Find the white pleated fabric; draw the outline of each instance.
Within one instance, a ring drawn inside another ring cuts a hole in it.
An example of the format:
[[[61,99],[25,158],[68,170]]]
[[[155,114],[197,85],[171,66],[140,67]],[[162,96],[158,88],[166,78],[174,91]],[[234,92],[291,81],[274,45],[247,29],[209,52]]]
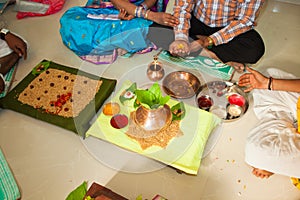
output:
[[[300,178],[300,134],[297,134],[297,128],[296,124],[297,118],[297,101],[300,96],[300,93],[279,91],[259,90],[257,89],[253,91],[254,107],[254,111],[259,121],[255,128],[250,131],[247,139],[245,151],[245,161],[250,165],[256,168],[263,169],[278,174]],[[278,69],[271,68],[267,70],[267,74],[275,78],[296,78],[294,76]]]
[[[13,50],[9,48],[7,44],[4,40],[0,39],[0,57],[4,57],[4,56],[8,55],[13,52]]]

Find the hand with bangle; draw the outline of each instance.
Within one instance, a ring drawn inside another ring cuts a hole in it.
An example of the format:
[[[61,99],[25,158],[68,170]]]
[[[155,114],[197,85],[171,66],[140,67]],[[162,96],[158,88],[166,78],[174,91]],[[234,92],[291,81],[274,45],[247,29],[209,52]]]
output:
[[[212,38],[208,36],[206,39],[206,43],[205,43],[207,48],[210,49],[213,47],[214,43],[213,39]]]
[[[265,76],[259,72],[248,67],[245,69],[251,73],[246,73],[240,76],[238,83],[239,86],[245,87],[247,88],[243,91],[245,92],[248,92],[254,89],[265,89],[272,90],[273,88],[273,78],[271,77],[269,78]]]
[[[245,68],[251,73],[246,73],[240,76],[238,83],[239,86],[242,86],[247,88],[243,91],[248,92],[254,89],[261,89],[281,91],[294,92],[300,93],[300,78],[293,78],[289,79],[279,78],[274,78],[270,76],[268,77],[265,76],[259,72],[248,67]]]

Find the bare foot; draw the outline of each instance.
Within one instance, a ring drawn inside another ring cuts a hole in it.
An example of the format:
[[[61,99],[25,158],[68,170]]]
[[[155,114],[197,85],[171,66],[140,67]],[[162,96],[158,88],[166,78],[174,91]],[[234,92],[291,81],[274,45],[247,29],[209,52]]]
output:
[[[221,61],[216,55],[215,53],[205,48],[204,47],[202,51],[201,51],[199,55],[202,56],[211,58],[216,60]]]
[[[268,171],[256,168],[253,168],[252,173],[256,176],[260,178],[269,178],[272,174],[273,176],[273,173]]]
[[[124,49],[118,48],[117,51],[118,55],[120,55],[121,56],[126,54],[128,52]]]
[[[226,63],[226,64],[233,67],[237,72],[242,73],[245,69],[246,68],[245,64],[231,61],[229,62]]]

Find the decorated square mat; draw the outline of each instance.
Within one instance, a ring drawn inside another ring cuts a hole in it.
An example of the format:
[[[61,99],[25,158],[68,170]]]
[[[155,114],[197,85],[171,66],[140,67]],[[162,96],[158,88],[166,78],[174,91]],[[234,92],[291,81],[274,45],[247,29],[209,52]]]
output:
[[[168,51],[164,50],[159,54],[158,58],[167,62],[170,63],[174,64],[181,67],[199,70],[200,72],[208,74],[211,76],[222,79],[222,80],[226,80],[228,81],[232,79],[234,72],[234,68],[228,65],[216,60],[206,57],[201,56],[193,57],[189,57],[185,58],[177,57],[172,56]]]
[[[85,133],[89,127],[89,121],[92,119],[103,104],[106,99],[110,96],[114,89],[117,81],[100,77],[72,68],[55,63],[50,61],[44,60],[35,67],[18,85],[3,98],[0,101],[0,107],[13,110],[72,131],[84,137],[85,137]]]
[[[134,84],[130,81],[124,81],[120,89],[110,101],[104,105],[101,113],[87,132],[86,136],[92,136],[106,141],[128,150],[145,156],[161,162],[187,173],[196,175],[200,166],[202,156],[207,141],[214,128],[221,124],[221,119],[217,116],[193,106],[184,103],[176,108],[179,102],[175,100],[171,99],[167,103],[175,116],[182,112],[178,110],[184,110],[184,119],[179,115],[178,119],[174,116],[168,126],[157,131],[147,131],[136,125],[137,115],[137,109],[133,107],[137,97],[132,93]]]

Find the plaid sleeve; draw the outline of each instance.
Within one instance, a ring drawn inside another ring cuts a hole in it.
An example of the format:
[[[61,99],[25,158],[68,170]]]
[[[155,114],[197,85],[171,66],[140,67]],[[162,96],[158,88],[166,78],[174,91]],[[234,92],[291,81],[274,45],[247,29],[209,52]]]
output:
[[[235,37],[253,28],[255,23],[255,21],[258,16],[259,12],[262,7],[264,0],[252,0],[248,1],[243,1],[240,5],[239,4],[235,13],[235,19],[228,25],[224,27],[224,28],[210,36],[214,41],[215,45],[218,45],[229,42],[231,40]]]
[[[190,23],[191,13],[194,6],[195,2],[194,0],[177,0],[175,1],[174,12],[174,16],[178,18],[179,20],[179,25],[174,28],[175,34],[175,40],[182,39],[188,41],[188,32],[190,27]]]

